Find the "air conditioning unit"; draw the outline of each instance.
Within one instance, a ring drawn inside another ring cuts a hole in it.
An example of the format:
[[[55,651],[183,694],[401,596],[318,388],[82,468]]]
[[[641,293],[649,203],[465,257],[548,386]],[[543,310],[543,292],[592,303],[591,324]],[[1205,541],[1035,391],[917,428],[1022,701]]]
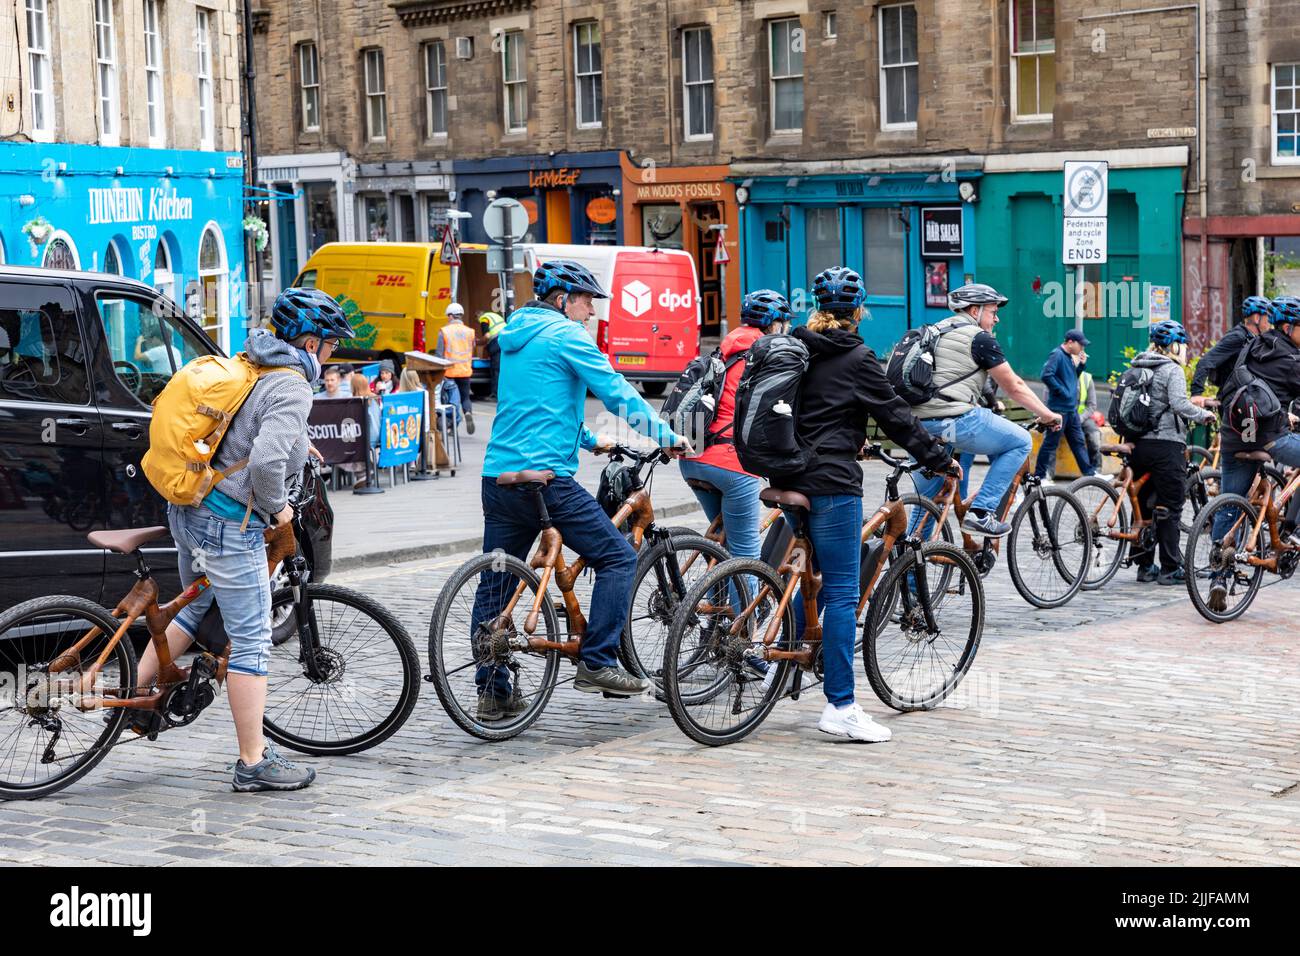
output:
[[[472,37],[463,36],[456,38],[456,58],[463,60],[470,60],[473,56],[474,43]]]

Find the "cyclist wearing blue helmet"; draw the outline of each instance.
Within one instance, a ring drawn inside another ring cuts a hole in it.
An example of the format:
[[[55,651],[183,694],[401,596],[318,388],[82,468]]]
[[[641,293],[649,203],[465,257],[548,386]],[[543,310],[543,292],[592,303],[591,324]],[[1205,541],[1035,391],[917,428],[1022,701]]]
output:
[[[575,479],[579,447],[599,453],[611,443],[597,437],[583,425],[587,390],[615,415],[668,450],[690,451],[689,442],[674,433],[623,377],[614,371],[583,325],[594,312],[594,299],[609,297],[585,266],[570,260],[556,260],[540,264],[534,276],[535,299],[512,313],[498,336],[501,352],[498,404],[482,472],[485,554],[499,549],[524,560],[540,529],[533,498],[516,486],[499,486],[496,479],[507,472],[538,470],[554,472],[542,493],[550,516],[568,546],[587,559],[596,575],[574,688],[626,698],[644,693],[652,684],[621,669],[616,660],[637,557],[594,498]],[[507,668],[483,666],[476,674],[479,720],[507,720],[527,707]],[[476,596],[471,628],[501,611],[494,603],[490,573]]]
[[[1267,385],[1281,405],[1281,412],[1274,420],[1261,422],[1254,435],[1244,435],[1229,427],[1220,430],[1221,449],[1222,489],[1223,494],[1247,494],[1259,463],[1235,458],[1237,452],[1263,450],[1278,464],[1300,468],[1300,435],[1292,431],[1300,422],[1293,410],[1292,403],[1300,402],[1300,298],[1286,296],[1272,301],[1272,330],[1250,342],[1245,364],[1247,369]],[[1296,530],[1300,510],[1300,494],[1291,498],[1284,518],[1282,534],[1300,545]],[[1211,610],[1225,610],[1227,582],[1216,579],[1212,586],[1208,603]],[[1211,537],[1219,541],[1231,523],[1234,510],[1223,509],[1216,517]]]
[[[956,465],[942,445],[928,434],[891,387],[879,362],[858,333],[866,292],[862,277],[850,268],[836,267],[817,274],[812,285],[817,307],[806,324],[791,334],[809,350],[809,369],[801,380],[795,426],[799,444],[810,452],[809,466],[802,474],[770,476],[774,486],[806,495],[810,501],[809,528],[823,585],[819,601],[822,612],[825,704],[817,728],[830,735],[868,743],[890,740],[890,729],[872,720],[856,702],[853,659],[860,580],[863,474],[858,455],[866,441],[869,418],[877,422],[890,440],[902,446],[928,468],[943,471]],[[802,598],[795,603],[796,635],[802,635],[805,624]]]
[[[746,365],[745,356],[751,346],[764,335],[783,332],[793,316],[789,303],[780,293],[770,290],[756,290],[744,296],[740,314],[741,325],[730,332],[720,345],[721,358],[728,366],[714,419],[699,456],[680,461],[682,478],[712,486],[713,491],[693,483],[692,488],[710,522],[722,513],[728,551],[735,557],[757,558],[760,554],[759,525],[761,514],[760,500],[761,480],[743,470],[738,460],[732,438],[736,390]]]
[[[1150,347],[1133,358],[1132,367],[1151,369],[1150,395],[1156,414],[1153,427],[1135,440],[1130,462],[1135,478],[1151,475],[1142,490],[1142,512],[1154,519],[1160,569],[1156,571],[1156,551],[1142,551],[1136,544],[1131,555],[1139,582],[1157,581],[1160,585],[1178,585],[1184,582],[1180,543],[1180,522],[1186,494],[1186,436],[1188,424],[1206,422],[1214,418],[1213,413],[1198,407],[1189,400],[1184,369],[1187,359],[1187,336],[1182,325],[1176,321],[1166,320],[1151,325],[1149,332]]]
[[[273,305],[271,319],[274,332],[261,329],[250,332],[243,351],[254,364],[280,373],[262,375],[235,415],[213,459],[214,468],[225,475],[197,507],[168,504],[168,523],[178,548],[180,577],[186,587],[205,572],[212,586],[181,611],[167,628],[167,639],[174,658],[185,651],[195,637],[200,623],[215,598],[231,645],[227,686],[239,747],[232,788],[240,792],[306,788],[315,778],[315,770],[288,763],[264,741],[262,730],[271,642],[271,596],[263,532],[268,524],[284,524],[293,518],[287,481],[302,472],[309,449],[307,422],[312,403],[312,386],[338,342],[354,334],[339,304],[327,292],[293,287],[282,292]],[[158,660],[151,645],[140,658],[137,687],[149,687],[157,674]]]
[[[1240,321],[1199,358],[1191,383],[1190,392],[1193,403],[1203,406],[1206,400],[1204,393],[1208,384],[1220,387],[1231,371],[1241,350],[1256,337],[1262,336],[1271,330],[1274,308],[1270,300],[1261,296],[1250,296],[1243,301]]]

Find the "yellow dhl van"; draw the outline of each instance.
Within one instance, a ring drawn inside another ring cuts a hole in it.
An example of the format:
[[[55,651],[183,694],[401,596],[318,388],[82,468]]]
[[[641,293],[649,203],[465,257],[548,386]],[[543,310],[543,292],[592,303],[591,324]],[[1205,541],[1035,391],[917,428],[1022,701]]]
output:
[[[295,280],[294,286],[320,289],[339,299],[357,336],[343,343],[335,354],[342,359],[392,358],[400,363],[401,355],[409,350],[431,351],[446,320],[445,309],[451,301],[450,268],[439,261],[439,243],[337,242],[323,245],[309,259]],[[478,331],[471,306],[484,299],[483,309],[489,308],[490,290],[476,288],[490,282],[484,267],[485,245],[461,245],[462,263],[459,279],[458,299],[467,306],[467,322]]]

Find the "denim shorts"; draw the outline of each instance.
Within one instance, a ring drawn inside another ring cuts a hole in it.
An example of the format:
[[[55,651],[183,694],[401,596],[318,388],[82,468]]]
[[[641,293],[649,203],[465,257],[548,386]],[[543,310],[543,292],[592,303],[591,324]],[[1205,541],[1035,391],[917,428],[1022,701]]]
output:
[[[206,574],[211,584],[177,615],[175,622],[192,638],[197,635],[200,622],[215,599],[231,644],[229,671],[266,677],[271,647],[271,595],[262,522],[253,517],[245,531],[240,529],[241,522],[224,519],[203,506],[198,508],[168,504],[168,523],[177,546],[180,577],[184,587]]]

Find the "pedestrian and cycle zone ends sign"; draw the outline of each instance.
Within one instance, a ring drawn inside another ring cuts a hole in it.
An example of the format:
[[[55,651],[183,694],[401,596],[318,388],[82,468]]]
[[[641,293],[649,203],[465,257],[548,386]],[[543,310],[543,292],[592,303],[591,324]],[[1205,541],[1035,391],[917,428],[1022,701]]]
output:
[[[421,439],[424,401],[422,391],[384,396],[382,400],[381,419],[381,435],[379,467],[391,467],[413,462],[418,458]]]
[[[1069,265],[1101,264],[1107,262],[1108,170],[1108,162],[1099,160],[1084,161],[1068,161],[1064,163],[1063,204],[1063,263]]]

